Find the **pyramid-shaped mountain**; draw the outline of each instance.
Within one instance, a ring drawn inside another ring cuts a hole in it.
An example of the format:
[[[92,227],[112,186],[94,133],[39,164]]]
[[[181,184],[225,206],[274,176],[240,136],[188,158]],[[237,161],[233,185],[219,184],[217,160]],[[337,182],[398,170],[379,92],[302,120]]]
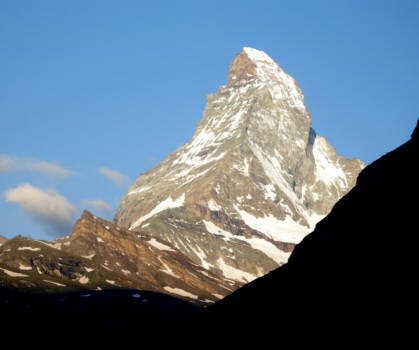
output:
[[[356,178],[365,165],[358,159],[346,159],[337,155],[332,146],[311,128],[311,119],[304,103],[304,97],[295,80],[285,72],[265,53],[251,48],[245,48],[232,60],[226,86],[221,86],[215,94],[208,95],[206,108],[191,140],[149,171],[140,175],[124,196],[113,220],[114,224],[136,231],[141,231],[170,243],[197,264],[227,280],[245,283],[265,274],[286,262],[295,245],[314,229],[317,222],[330,212],[334,204],[354,186]]]

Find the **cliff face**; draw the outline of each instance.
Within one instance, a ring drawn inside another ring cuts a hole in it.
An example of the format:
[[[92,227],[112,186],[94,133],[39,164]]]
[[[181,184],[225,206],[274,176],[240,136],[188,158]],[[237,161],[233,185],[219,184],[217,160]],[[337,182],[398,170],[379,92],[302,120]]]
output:
[[[358,159],[349,160],[337,155],[333,148],[311,128],[311,120],[304,103],[304,97],[297,83],[263,52],[245,47],[233,60],[230,67],[226,86],[221,86],[217,92],[208,96],[203,118],[198,122],[194,135],[190,141],[165,159],[156,167],[141,175],[127,191],[113,220],[115,224],[134,231],[141,230],[171,243],[197,264],[225,279],[245,283],[265,274],[286,262],[295,244],[314,228],[315,224],[330,211],[335,202],[352,188],[358,174],[364,166]]]

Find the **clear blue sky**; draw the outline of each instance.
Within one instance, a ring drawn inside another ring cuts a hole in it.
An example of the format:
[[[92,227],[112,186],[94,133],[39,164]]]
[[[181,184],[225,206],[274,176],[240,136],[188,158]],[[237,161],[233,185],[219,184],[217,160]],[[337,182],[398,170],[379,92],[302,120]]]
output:
[[[245,45],[265,51],[288,73],[296,79],[303,91],[315,130],[332,144],[339,154],[369,163],[407,140],[419,116],[419,1],[317,1],[134,1],[27,1],[1,0],[0,9],[0,234],[9,237],[19,234],[46,240],[69,233],[69,221],[74,222],[85,207],[102,217],[111,218],[129,184],[142,172],[146,171],[190,139],[205,107],[205,96],[226,83],[228,67],[233,58]],[[53,210],[59,210],[60,218]]]

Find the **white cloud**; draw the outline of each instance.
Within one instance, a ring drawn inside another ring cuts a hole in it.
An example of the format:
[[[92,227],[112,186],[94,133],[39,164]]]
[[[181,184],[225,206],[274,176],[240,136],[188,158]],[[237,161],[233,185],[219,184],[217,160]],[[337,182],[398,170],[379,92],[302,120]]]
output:
[[[98,210],[101,215],[106,218],[110,217],[113,211],[111,207],[104,201],[100,199],[95,199],[97,200],[85,200],[83,201],[83,205]]]
[[[43,190],[35,187],[27,183],[26,183],[14,188],[10,189],[6,191],[5,196],[6,201],[19,204],[21,208],[39,222],[45,225],[49,234],[58,235],[67,234],[71,233],[73,217],[76,212],[75,207],[64,197],[52,190]]]
[[[20,170],[24,170],[34,172],[42,173],[50,176],[61,177],[65,177],[75,173],[62,167],[56,164],[38,160],[34,159],[25,158],[9,156],[0,154],[0,172],[4,172]]]
[[[100,174],[101,174],[118,185],[124,185],[129,184],[130,181],[128,177],[118,172],[119,171],[112,170],[108,168],[103,167],[98,170]]]
[[[16,160],[4,155],[0,155],[0,172],[3,172],[10,171],[18,167]]]

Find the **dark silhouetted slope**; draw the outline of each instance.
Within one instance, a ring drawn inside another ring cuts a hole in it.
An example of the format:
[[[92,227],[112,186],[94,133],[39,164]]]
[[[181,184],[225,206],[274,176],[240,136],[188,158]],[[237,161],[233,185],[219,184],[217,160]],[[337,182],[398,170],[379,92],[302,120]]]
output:
[[[296,246],[287,264],[239,289],[210,308],[212,318],[232,325],[249,327],[269,325],[278,330],[278,334],[285,330],[315,329],[319,336],[330,337],[336,330],[345,333],[350,339],[359,334],[378,334],[372,330],[380,329],[383,339],[397,330],[407,332],[416,314],[417,304],[416,299],[417,255],[416,237],[418,233],[418,187],[419,173],[417,167],[419,152],[418,125],[409,141],[371,164],[360,173],[355,187],[336,204],[329,215],[316,225],[315,230]],[[267,322],[268,315],[273,321]]]

